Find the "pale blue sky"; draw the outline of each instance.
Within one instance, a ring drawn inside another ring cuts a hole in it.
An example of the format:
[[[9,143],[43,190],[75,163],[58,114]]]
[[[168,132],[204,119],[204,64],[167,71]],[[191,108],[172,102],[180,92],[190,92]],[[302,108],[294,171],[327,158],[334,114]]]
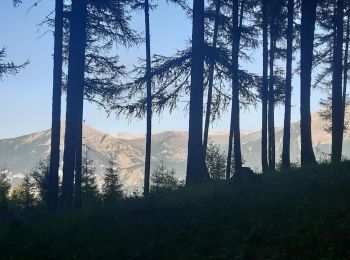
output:
[[[52,70],[53,37],[51,32],[42,36],[46,29],[39,31],[37,25],[47,14],[53,10],[54,0],[44,0],[38,6],[26,13],[32,1],[28,1],[19,8],[14,8],[9,0],[1,0],[0,7],[0,33],[1,37],[0,46],[7,46],[8,59],[20,63],[28,59],[32,63],[15,77],[11,76],[0,82],[0,139],[12,137],[50,128],[51,118]],[[177,49],[182,49],[191,34],[191,22],[180,8],[162,2],[157,10],[152,11],[150,19],[151,25],[151,38],[152,54],[172,55]],[[145,130],[145,122],[141,120],[116,119],[112,116],[108,119],[105,113],[99,110],[95,105],[85,103],[84,118],[87,124],[99,130],[111,133],[124,132],[130,132],[143,134]],[[179,109],[170,115],[167,111],[160,117],[155,117],[153,121],[154,132],[160,132],[170,130],[188,130],[188,117]],[[260,109],[252,108],[250,112],[241,113],[241,130],[256,130],[261,128]],[[142,45],[137,48],[116,50],[124,64],[130,65],[136,62],[139,57],[144,57],[144,46]],[[293,107],[292,118],[294,122],[299,116],[299,76],[295,75],[294,80]],[[252,54],[255,60],[252,64],[241,64],[243,68],[256,72],[260,74],[262,69],[261,54],[259,50]],[[144,24],[143,13],[134,14],[132,25],[137,31],[143,31]],[[221,130],[229,128],[229,115],[227,112],[220,121],[214,124],[213,130]],[[276,126],[283,125],[283,107],[276,107]],[[312,111],[317,111],[320,93],[316,92],[312,97]],[[65,97],[63,97],[63,120],[65,116]]]

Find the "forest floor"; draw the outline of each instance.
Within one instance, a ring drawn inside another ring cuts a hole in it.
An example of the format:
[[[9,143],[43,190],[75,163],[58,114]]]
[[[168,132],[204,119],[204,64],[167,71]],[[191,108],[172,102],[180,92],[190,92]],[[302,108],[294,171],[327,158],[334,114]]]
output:
[[[20,221],[0,226],[0,259],[7,259],[128,259],[350,259],[350,163],[346,162],[338,165],[322,165],[270,174],[260,175],[249,181],[241,181],[235,180],[214,182],[182,188],[177,191],[153,195],[146,199],[138,198],[123,200],[114,207],[107,210],[99,207],[87,210],[77,210],[51,217],[38,217],[28,221]]]

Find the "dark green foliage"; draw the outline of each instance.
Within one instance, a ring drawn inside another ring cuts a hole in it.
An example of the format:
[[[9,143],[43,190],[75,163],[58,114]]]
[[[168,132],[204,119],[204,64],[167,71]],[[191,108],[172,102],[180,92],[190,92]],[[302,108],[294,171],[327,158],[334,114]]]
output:
[[[33,178],[34,185],[37,196],[40,202],[42,202],[46,203],[48,198],[48,180],[50,165],[49,159],[43,159],[41,160],[40,160],[32,171],[31,173],[31,177]]]
[[[120,169],[118,165],[111,159],[110,159],[107,167],[105,171],[104,182],[104,183],[102,187],[102,195],[103,201],[106,205],[110,205],[123,198],[124,193],[123,195],[122,185],[120,181]]]
[[[2,211],[6,211],[8,206],[8,194],[11,186],[8,179],[8,170],[3,169],[0,173],[0,216]]]
[[[179,182],[177,178],[176,177],[175,172],[173,169],[169,169],[165,166],[163,161],[160,161],[160,164],[156,166],[156,168],[153,172],[151,176],[151,183],[152,181],[151,187],[151,191],[154,192],[162,191],[167,190],[173,190],[179,187]]]
[[[34,208],[36,204],[37,200],[35,196],[35,185],[33,180],[29,174],[27,174],[24,179],[22,183],[15,186],[11,192],[11,200],[15,208],[22,210],[27,213],[31,212]]]
[[[82,174],[81,187],[82,201],[83,205],[87,206],[92,205],[98,202],[99,198],[99,192],[96,179],[96,170],[94,164],[94,160],[90,158],[88,148],[86,148],[84,154],[82,161]]]
[[[29,64],[29,60],[24,63],[20,65],[16,65],[12,62],[5,62],[4,60],[6,57],[6,50],[7,49],[3,48],[1,49],[0,50],[0,81],[2,80],[4,76],[10,75],[14,75],[16,74],[22,69]]]
[[[275,259],[349,259],[350,255],[349,243],[350,221],[350,162],[341,164],[316,166],[297,170],[291,170],[275,175],[266,174],[257,176],[250,182],[228,181],[214,182],[186,187],[176,191],[139,199],[134,198],[121,201],[116,211],[96,211],[92,212],[76,211],[64,215],[35,220],[28,223],[0,226],[0,240],[2,257],[11,259],[32,258],[51,258],[70,259],[74,258],[99,259]]]
[[[208,147],[206,159],[207,168],[211,178],[215,180],[223,179],[225,178],[226,168],[226,154],[220,150],[220,146],[213,143],[210,143]]]

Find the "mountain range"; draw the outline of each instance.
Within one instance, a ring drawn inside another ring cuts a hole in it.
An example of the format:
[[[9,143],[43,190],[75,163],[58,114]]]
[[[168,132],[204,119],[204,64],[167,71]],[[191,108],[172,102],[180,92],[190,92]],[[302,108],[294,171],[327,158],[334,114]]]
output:
[[[89,156],[93,159],[96,170],[99,183],[102,181],[104,169],[109,159],[112,159],[117,162],[121,169],[121,180],[126,187],[131,189],[142,186],[143,180],[143,168],[145,153],[145,137],[141,135],[137,135],[129,133],[111,134],[101,132],[86,125],[83,126],[83,143],[88,149]],[[49,155],[50,147],[50,130],[42,131],[14,138],[0,140],[0,167],[7,168],[11,173],[11,179],[12,183],[18,183],[23,178],[24,174],[32,169],[40,159],[45,158]],[[184,131],[168,131],[152,135],[152,169],[162,160],[167,167],[173,168],[180,179],[184,179],[186,167],[188,134]],[[260,131],[254,131],[252,132],[241,132],[242,155],[245,165],[256,171],[260,170],[260,163],[261,153],[260,149],[261,137]],[[319,160],[327,158],[328,154],[330,153],[331,135],[324,130],[324,123],[318,113],[312,113],[312,124],[313,142],[316,156]],[[297,164],[300,160],[300,135],[299,122],[294,122],[291,126],[291,161]],[[210,132],[210,142],[220,145],[222,151],[227,151],[228,143],[228,131]],[[283,128],[276,128],[276,160],[279,160],[282,150]],[[345,135],[343,152],[344,156],[350,155],[350,134]],[[64,123],[61,127],[61,156],[63,149]]]

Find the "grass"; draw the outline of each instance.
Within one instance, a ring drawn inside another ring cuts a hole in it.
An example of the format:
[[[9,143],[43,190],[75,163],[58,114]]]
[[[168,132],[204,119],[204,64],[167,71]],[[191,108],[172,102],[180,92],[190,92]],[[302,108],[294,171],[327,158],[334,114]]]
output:
[[[338,165],[322,165],[272,174],[261,175],[248,182],[234,180],[202,184],[183,188],[177,191],[153,195],[146,199],[128,199],[120,202],[112,209],[105,209],[98,207],[88,210],[71,211],[52,217],[40,217],[27,222],[19,222],[0,226],[0,258],[13,259],[147,259],[350,259],[350,163],[346,162]]]

